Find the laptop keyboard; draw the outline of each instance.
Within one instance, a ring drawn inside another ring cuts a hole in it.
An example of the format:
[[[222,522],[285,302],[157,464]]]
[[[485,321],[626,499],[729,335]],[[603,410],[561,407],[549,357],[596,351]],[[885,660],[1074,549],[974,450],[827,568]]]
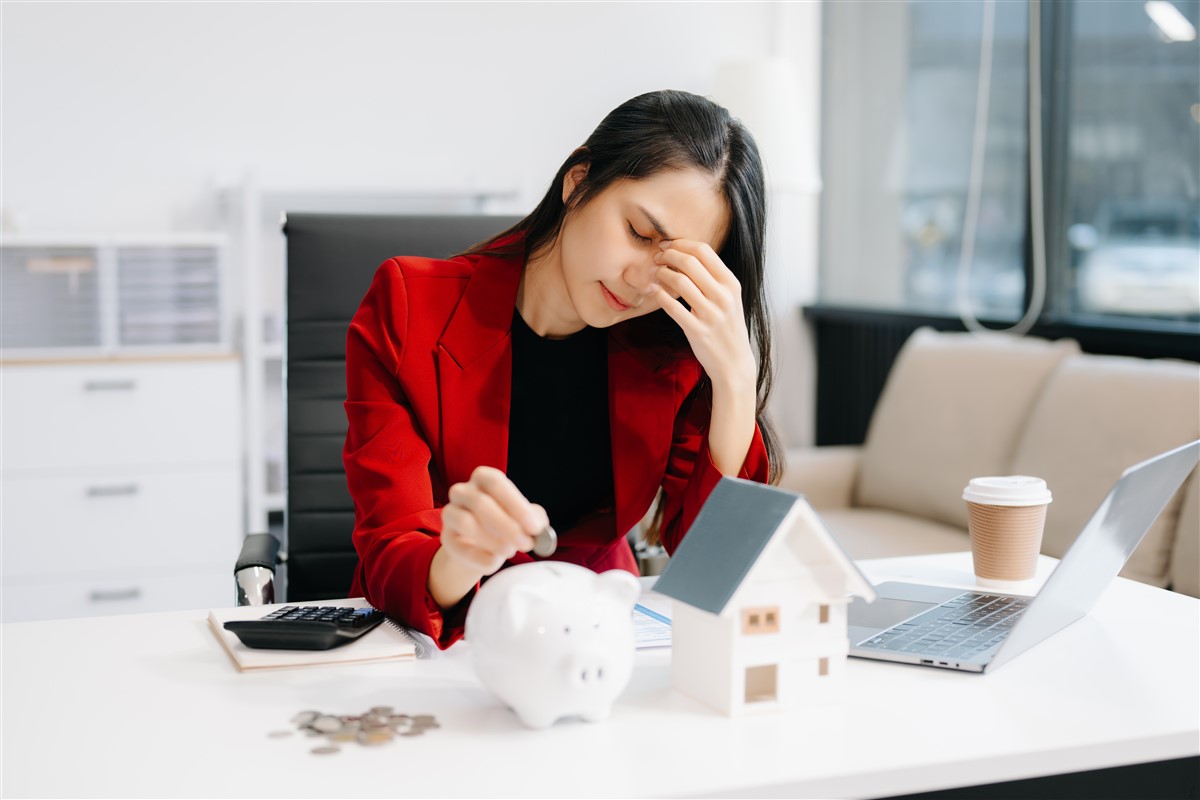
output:
[[[972,658],[1001,643],[1028,604],[1028,599],[966,592],[912,619],[893,627],[862,643],[859,647],[888,651],[959,658]]]

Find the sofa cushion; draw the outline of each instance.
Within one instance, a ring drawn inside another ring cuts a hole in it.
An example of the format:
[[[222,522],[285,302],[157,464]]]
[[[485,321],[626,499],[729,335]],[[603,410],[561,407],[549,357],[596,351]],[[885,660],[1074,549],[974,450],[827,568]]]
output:
[[[828,509],[817,512],[819,516],[836,539],[854,560],[949,552],[959,552],[971,550],[967,531],[909,515],[878,509]]]
[[[1012,460],[1012,472],[1045,478],[1054,498],[1047,515],[1042,553],[1061,558],[1125,468],[1200,437],[1200,364],[1164,359],[1149,360],[1129,357],[1082,355],[1068,358],[1052,376],[1029,419]],[[1168,584],[1168,563],[1182,499],[1182,488],[1151,528],[1120,574],[1161,587]]]
[[[1188,487],[1180,511],[1170,562],[1170,585],[1173,590],[1188,594],[1194,597],[1200,597],[1200,468],[1192,471],[1187,483]]]
[[[998,334],[939,333],[924,327],[911,336],[898,355],[872,417],[862,456],[855,504],[907,512],[966,530],[967,513],[961,492],[972,477],[1010,474],[1011,458],[1022,428],[1049,375],[1063,359],[1080,351],[1074,340],[1051,341]]]

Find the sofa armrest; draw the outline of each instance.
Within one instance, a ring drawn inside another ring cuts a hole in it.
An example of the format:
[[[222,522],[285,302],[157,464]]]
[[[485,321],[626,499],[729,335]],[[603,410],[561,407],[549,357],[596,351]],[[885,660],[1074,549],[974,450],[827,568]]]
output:
[[[858,477],[862,447],[857,445],[845,445],[808,448],[789,449],[785,455],[785,464],[779,487],[805,495],[811,505],[816,509],[841,508],[850,507]]]

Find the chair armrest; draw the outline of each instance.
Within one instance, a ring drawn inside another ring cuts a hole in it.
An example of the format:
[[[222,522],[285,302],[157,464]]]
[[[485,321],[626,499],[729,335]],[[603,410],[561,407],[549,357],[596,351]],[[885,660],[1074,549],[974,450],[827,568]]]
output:
[[[274,578],[276,565],[280,562],[280,541],[271,534],[250,534],[245,539],[234,568],[237,606],[273,604],[275,598]]]
[[[858,475],[862,448],[856,445],[791,449],[786,452],[784,469],[779,487],[805,495],[811,505],[816,509],[846,508],[851,506]]]

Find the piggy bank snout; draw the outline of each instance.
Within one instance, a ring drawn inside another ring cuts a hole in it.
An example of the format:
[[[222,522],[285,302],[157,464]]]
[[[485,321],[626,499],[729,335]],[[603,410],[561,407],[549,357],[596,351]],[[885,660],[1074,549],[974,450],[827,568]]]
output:
[[[593,687],[597,688],[605,684],[606,680],[610,682],[614,674],[612,659],[604,653],[599,651],[593,651],[573,654],[567,658],[564,667],[568,683],[583,688]]]

